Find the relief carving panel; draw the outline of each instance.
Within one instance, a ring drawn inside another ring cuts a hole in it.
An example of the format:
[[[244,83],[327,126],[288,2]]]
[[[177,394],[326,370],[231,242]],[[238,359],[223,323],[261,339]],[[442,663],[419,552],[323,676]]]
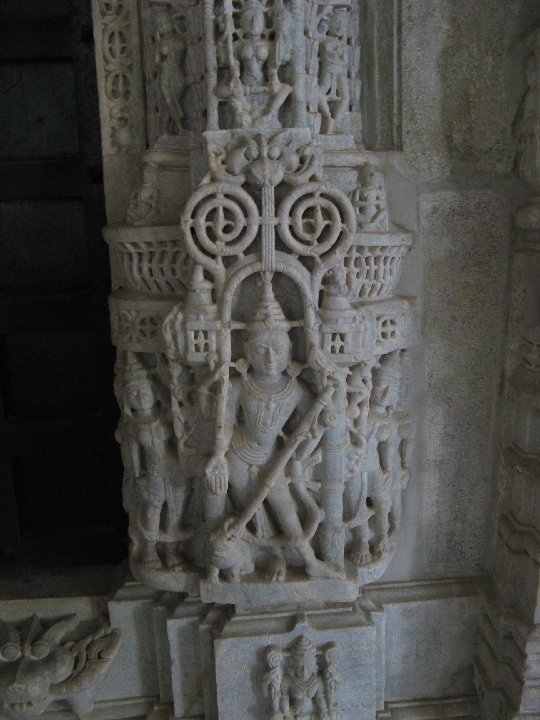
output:
[[[407,405],[409,349],[415,341],[414,302],[393,295],[412,236],[391,223],[383,174],[361,148],[360,26],[357,3],[286,0],[145,1],[140,5],[149,149],[143,158],[143,184],[135,191],[124,224],[107,228],[115,289],[111,298],[113,339],[118,349],[116,393],[123,414],[117,433],[124,461],[124,503],[130,516],[131,562],[135,577],[157,588],[176,591],[200,590],[204,601],[264,603],[276,589],[280,600],[356,598],[358,587],[382,575],[399,540],[401,493],[408,483],[414,424]],[[193,177],[201,178],[189,195],[177,174],[179,225],[157,225],[171,209],[160,209],[164,162],[174,166],[172,157],[188,157]]]

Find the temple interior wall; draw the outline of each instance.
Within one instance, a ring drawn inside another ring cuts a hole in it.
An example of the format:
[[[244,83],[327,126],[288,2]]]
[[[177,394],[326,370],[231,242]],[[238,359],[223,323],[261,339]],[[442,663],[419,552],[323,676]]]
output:
[[[373,71],[367,92],[381,97],[381,116],[366,119],[372,146],[387,182],[389,209],[393,221],[414,233],[414,244],[405,263],[397,293],[415,297],[420,331],[411,366],[411,391],[417,427],[411,479],[403,497],[403,520],[398,548],[383,578],[364,591],[364,599],[379,610],[381,634],[377,647],[385,649],[379,661],[380,719],[477,719],[479,711],[473,681],[480,604],[491,583],[501,448],[502,391],[507,349],[514,213],[531,191],[514,173],[516,149],[515,118],[526,89],[524,35],[540,18],[540,3],[532,0],[482,0],[476,3],[452,0],[396,0],[379,4],[365,0],[369,18],[384,8],[397,19],[396,39],[399,44],[392,73]],[[165,646],[176,653],[161,608],[175,608],[176,597],[131,583],[109,604],[111,622],[123,628],[124,642],[109,674],[101,680],[96,693],[98,717],[165,718],[163,707],[173,700],[167,667],[158,667]],[[6,565],[6,589],[0,592],[0,618],[16,622],[34,612],[50,618],[74,611],[91,614],[121,587],[122,572],[100,552],[99,583],[88,569],[61,569],[61,551],[53,569],[42,572],[38,583],[20,573],[20,565]],[[48,284],[58,285],[81,269],[80,199],[58,201],[8,195],[0,201],[0,251],[12,262],[11,236],[21,244],[50,221],[60,229],[51,241],[58,252],[56,272],[50,271]],[[73,105],[76,87],[57,76],[47,75],[43,115],[51,120],[44,140],[32,126],[25,130],[28,113],[20,113],[21,99],[6,66],[3,76],[8,84],[0,120],[12,128],[1,164],[19,159],[74,156],[82,139],[69,113],[57,114],[58,104]],[[136,173],[140,150],[118,156],[104,148],[105,188],[109,223],[123,216],[132,188],[131,174]],[[85,480],[113,499],[107,518],[121,514],[118,488],[102,488],[112,450],[94,442],[101,465]],[[7,357],[4,387],[12,397],[17,363],[9,368],[9,349],[26,329],[6,325],[1,333]],[[53,342],[45,345],[48,359],[62,367],[73,349],[85,359],[88,355],[70,335],[63,354]],[[62,378],[52,373],[43,379],[50,392],[64,392]],[[110,363],[103,375],[112,382],[111,355],[98,341],[99,363]],[[95,225],[98,212],[84,191],[87,227]],[[46,472],[48,498],[55,498],[54,474]],[[40,249],[21,255],[20,264],[36,262]],[[19,269],[16,260],[0,291],[9,296],[11,271]],[[40,149],[16,146],[32,136]],[[21,403],[26,402],[28,383],[21,381]],[[92,272],[104,272],[103,258],[92,265]],[[5,464],[12,467],[16,452],[7,452]],[[79,111],[95,117],[97,104]],[[112,432],[113,423],[107,410],[104,427]],[[31,397],[39,406],[42,396],[38,387]],[[89,151],[92,167],[98,163],[96,151]],[[67,510],[76,517],[78,510],[74,500]],[[12,496],[7,512],[17,512]],[[389,124],[377,135],[377,122]],[[149,660],[148,645],[158,648]],[[82,450],[74,465],[88,457]]]

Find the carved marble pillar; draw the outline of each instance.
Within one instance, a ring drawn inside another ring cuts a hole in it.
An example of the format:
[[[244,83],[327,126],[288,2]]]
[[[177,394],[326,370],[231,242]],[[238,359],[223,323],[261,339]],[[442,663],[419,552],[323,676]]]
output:
[[[538,144],[540,140],[538,105],[539,49],[540,34],[536,31],[526,40],[531,51],[527,67],[527,91],[518,115],[518,147],[517,168],[519,176],[534,185],[535,193],[518,208],[515,218],[516,240],[514,247],[505,396],[505,410],[498,510],[493,556],[494,594],[486,600],[481,616],[478,651],[475,665],[477,690],[482,701],[483,717],[487,720],[516,720],[536,716],[540,701],[540,571],[540,498],[538,490],[540,479],[540,241],[539,207],[536,189],[538,181]]]
[[[359,5],[351,0],[96,0],[94,7],[106,156],[137,158],[138,172],[117,160],[105,183],[114,200],[105,237],[110,246],[113,289],[110,301],[112,334],[118,353],[115,388],[122,415],[117,434],[124,461],[124,503],[130,519],[130,563],[135,578],[153,588],[200,598],[201,607],[235,605],[236,616],[226,627],[240,636],[229,652],[249,655],[263,674],[254,696],[241,687],[231,701],[230,684],[238,681],[219,649],[228,647],[224,634],[210,652],[216,695],[195,712],[230,720],[243,716],[253,699],[268,706],[268,718],[371,718],[375,709],[375,632],[369,613],[354,605],[361,587],[383,575],[399,540],[401,494],[408,481],[414,423],[405,404],[408,349],[415,341],[414,302],[393,294],[412,235],[391,223],[378,157],[362,148]],[[269,648],[265,628],[274,614],[296,606],[300,620],[284,625]],[[362,665],[365,675],[350,701],[340,694],[340,683]],[[349,604],[348,614],[335,608],[334,626],[325,612],[301,618],[319,602]],[[201,638],[223,619],[203,608],[198,621]],[[344,637],[357,632],[357,645]]]

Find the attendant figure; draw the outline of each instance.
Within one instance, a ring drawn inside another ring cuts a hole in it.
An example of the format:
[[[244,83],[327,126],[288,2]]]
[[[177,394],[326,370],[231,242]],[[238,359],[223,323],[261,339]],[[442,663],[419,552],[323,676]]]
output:
[[[322,31],[323,35],[320,41],[319,61],[319,95],[318,108],[322,117],[322,131],[331,134],[343,132],[343,126],[345,115],[348,111],[350,98],[348,74],[348,24],[350,20],[350,16],[345,8],[334,8],[322,21]]]
[[[183,128],[184,111],[181,104],[182,98],[187,86],[184,65],[186,50],[186,46],[179,34],[169,13],[162,11],[157,15],[157,25],[155,62],[158,72],[158,79],[160,91],[166,103],[169,119],[166,130],[177,133]]]
[[[160,526],[165,505],[169,525],[179,525],[187,495],[187,487],[181,475],[175,446],[173,428],[169,409],[159,400],[156,382],[151,376],[149,369],[144,367],[133,354],[128,359],[124,373],[124,410],[120,428],[120,435],[129,442],[131,459],[129,464],[134,480],[133,490],[130,494],[130,535],[132,542],[131,554],[135,561],[148,570],[162,570],[162,561],[157,551],[160,540]],[[185,565],[172,544],[166,550],[168,567]]]
[[[313,642],[305,636],[300,636],[293,644],[290,650],[290,659],[282,681],[281,700],[284,720],[335,720],[335,714],[331,714],[327,704],[324,679],[318,668],[317,655],[317,648]]]

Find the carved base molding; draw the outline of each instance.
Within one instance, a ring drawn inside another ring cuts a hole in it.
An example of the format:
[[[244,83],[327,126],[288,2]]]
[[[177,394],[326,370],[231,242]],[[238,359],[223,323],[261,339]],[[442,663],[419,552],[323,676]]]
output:
[[[540,699],[540,629],[538,625],[528,626],[512,612],[492,599],[483,604],[480,616],[478,649],[475,661],[475,682],[482,704],[484,718],[497,718],[501,720],[515,720],[519,718],[537,718]]]
[[[479,704],[475,696],[460,698],[455,698],[444,700],[437,699],[412,702],[406,702],[388,703],[383,711],[377,713],[376,720],[477,720],[479,716]]]
[[[107,608],[111,626],[119,629],[123,638],[113,661],[95,689],[95,704],[85,720],[261,720],[280,717],[271,705],[276,699],[286,701],[305,693],[310,704],[322,698],[341,720],[435,720],[453,718],[472,720],[473,667],[479,611],[485,580],[475,577],[467,580],[445,580],[372,585],[353,603],[310,603],[302,610],[286,604],[270,610],[206,605],[197,598],[153,590],[137,582],[127,582],[111,600],[87,597],[0,602],[0,618],[18,623],[37,612],[46,624],[75,610],[86,624]],[[44,716],[50,720],[75,720],[66,702],[53,702]],[[292,671],[310,660],[313,668],[308,681]],[[294,693],[289,678],[297,678]]]

